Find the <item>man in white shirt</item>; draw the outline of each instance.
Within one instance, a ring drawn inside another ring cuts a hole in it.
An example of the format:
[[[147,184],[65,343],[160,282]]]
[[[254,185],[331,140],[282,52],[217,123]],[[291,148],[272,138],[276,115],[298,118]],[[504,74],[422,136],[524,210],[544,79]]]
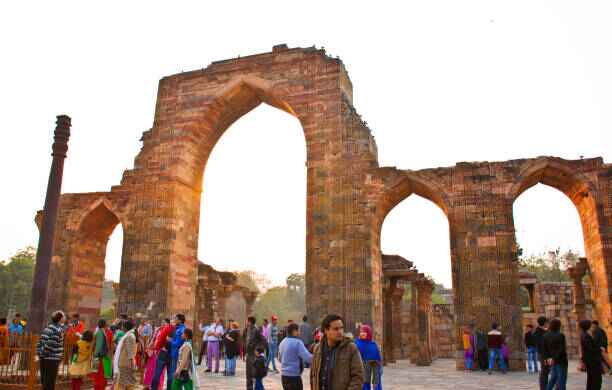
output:
[[[198,364],[196,365],[201,365],[202,361],[202,359],[206,351],[207,343],[207,333],[209,326],[203,323],[200,323],[199,328],[199,329],[202,333],[202,341],[201,346],[199,351]]]
[[[211,324],[208,328],[206,333],[207,337],[207,367],[206,372],[212,372],[212,364],[214,358],[215,364],[215,373],[219,373],[220,349],[220,343],[224,334],[223,321],[220,317],[216,322]]]

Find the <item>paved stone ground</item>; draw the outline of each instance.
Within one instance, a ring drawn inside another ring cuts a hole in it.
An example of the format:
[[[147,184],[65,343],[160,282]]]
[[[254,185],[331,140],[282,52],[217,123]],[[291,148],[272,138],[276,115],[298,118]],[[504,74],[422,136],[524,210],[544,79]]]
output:
[[[485,373],[478,372],[468,373],[456,371],[454,360],[441,359],[435,361],[431,367],[417,367],[403,361],[384,367],[383,390],[419,390],[423,389],[440,390],[497,390],[501,389],[524,390],[538,389],[537,382],[537,376],[515,372],[504,375],[497,373],[490,376]],[[225,377],[219,374],[204,373],[204,369],[200,367],[200,390],[241,390],[245,388],[244,362],[238,362],[237,377]],[[576,362],[570,362],[568,385],[567,390],[581,390],[585,388],[586,375],[576,371]],[[280,374],[270,374],[264,380],[264,386],[266,390],[283,390],[280,381]],[[607,376],[604,381],[603,390],[612,390],[612,377]],[[306,370],[303,376],[305,389],[309,390],[308,371]]]

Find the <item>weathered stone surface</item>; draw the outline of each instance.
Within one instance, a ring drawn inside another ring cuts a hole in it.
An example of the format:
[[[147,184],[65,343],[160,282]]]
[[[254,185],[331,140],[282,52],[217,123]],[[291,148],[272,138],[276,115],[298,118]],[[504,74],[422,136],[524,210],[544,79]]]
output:
[[[377,147],[370,130],[352,106],[352,85],[342,62],[315,48],[287,48],[279,46],[273,52],[215,62],[205,69],[168,76],[160,80],[153,126],[142,134],[143,144],[132,169],[125,171],[120,184],[107,192],[62,195],[51,272],[51,307],[97,315],[103,274],[106,243],[115,225],[122,223],[124,237],[119,294],[119,311],[162,317],[177,311],[185,312],[190,322],[196,318],[198,228],[203,175],[208,157],[219,138],[233,122],[264,101],[300,119],[307,145],[307,233],[306,278],[308,315],[315,321],[332,311],[343,315],[350,329],[356,322],[372,323],[377,341],[383,341],[383,276],[380,236],[383,221],[394,205],[414,193],[429,199],[441,208],[449,220],[455,314],[455,344],[461,346],[458,329],[472,322],[484,327],[497,320],[510,336],[512,367],[520,367],[523,356],[519,285],[512,203],[522,192],[539,182],[550,185],[564,192],[577,207],[584,232],[586,254],[592,274],[595,314],[611,333],[612,306],[612,166],[599,158],[570,161],[552,157],[495,162],[459,163],[452,167],[414,171],[378,166]]]
[[[195,303],[196,310],[195,317],[195,323],[198,324],[202,323],[209,324],[220,318],[226,321],[231,320],[238,322],[241,326],[246,323],[246,319],[252,309],[251,303],[258,294],[237,284],[237,277],[232,272],[219,272],[209,265],[200,262],[198,266],[197,293]],[[196,337],[195,340],[199,341],[202,337]],[[195,334],[199,334],[198,328]]]

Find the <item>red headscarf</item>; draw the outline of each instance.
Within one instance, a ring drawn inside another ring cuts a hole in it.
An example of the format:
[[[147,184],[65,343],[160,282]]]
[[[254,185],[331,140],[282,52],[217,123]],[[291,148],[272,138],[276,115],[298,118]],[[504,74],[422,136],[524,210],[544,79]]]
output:
[[[366,335],[366,340],[368,341],[372,341],[373,336],[372,335],[372,330],[370,326],[366,325],[362,325],[360,328],[360,333],[365,333]],[[361,337],[361,335],[358,336]]]

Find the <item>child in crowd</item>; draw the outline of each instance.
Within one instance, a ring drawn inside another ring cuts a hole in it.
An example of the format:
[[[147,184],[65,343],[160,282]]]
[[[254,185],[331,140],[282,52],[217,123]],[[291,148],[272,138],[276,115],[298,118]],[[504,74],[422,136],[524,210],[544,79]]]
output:
[[[257,347],[255,351],[255,356],[256,356],[255,360],[253,364],[254,365],[253,370],[255,381],[255,390],[264,390],[263,382],[263,378],[267,375],[266,360],[264,353],[264,349],[261,347]]]

